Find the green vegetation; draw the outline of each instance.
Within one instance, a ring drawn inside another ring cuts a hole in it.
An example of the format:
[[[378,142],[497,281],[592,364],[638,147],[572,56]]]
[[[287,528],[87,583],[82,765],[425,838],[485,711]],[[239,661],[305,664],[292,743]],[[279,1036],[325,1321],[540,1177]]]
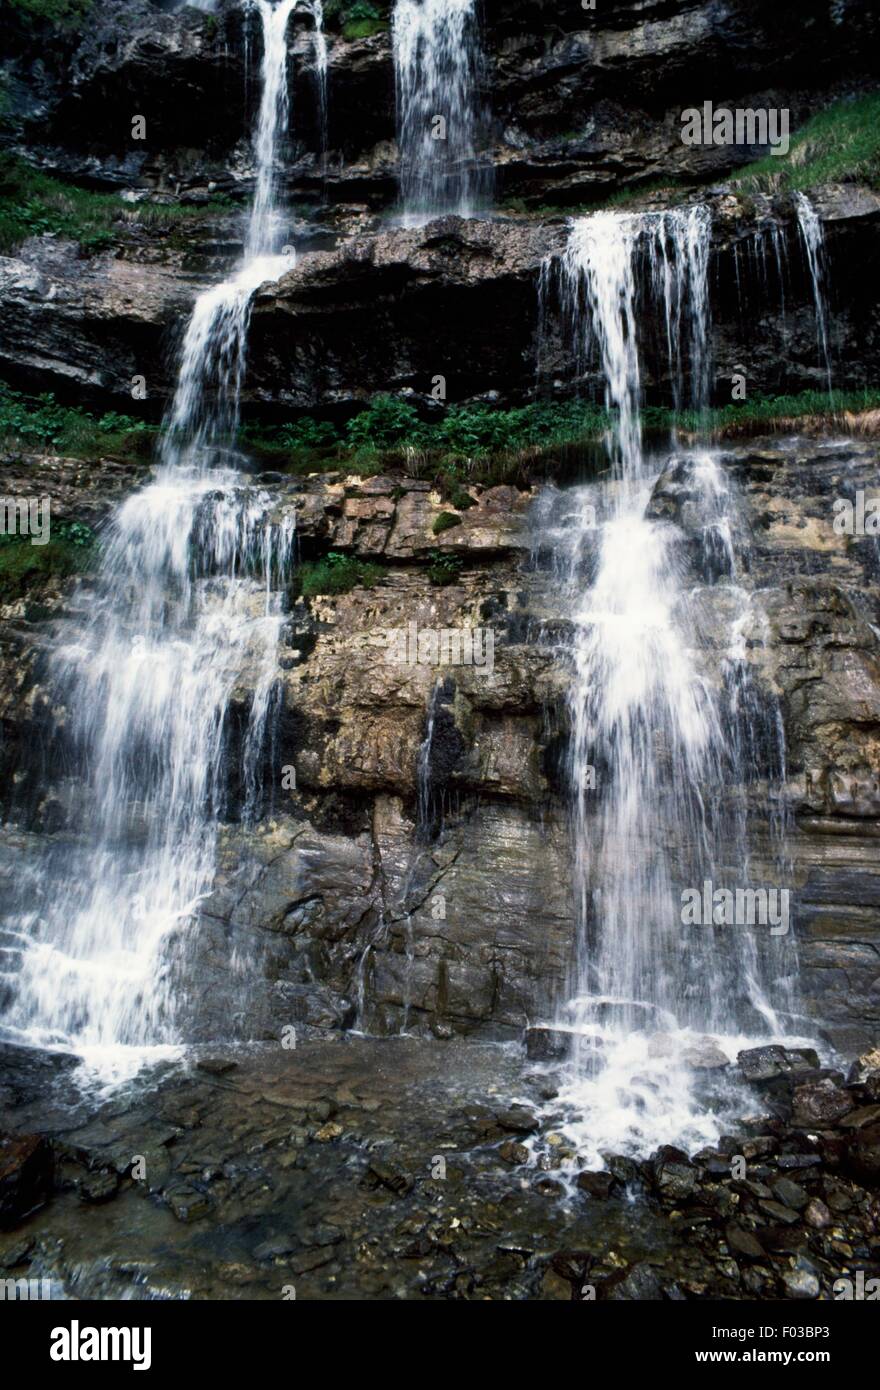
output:
[[[460,556],[437,549],[433,549],[428,552],[429,564],[427,570],[428,578],[435,584],[439,586],[447,586],[457,581],[463,566],[463,562]]]
[[[880,91],[856,99],[838,102],[811,118],[792,138],[788,154],[784,156],[768,156],[747,167],[736,176],[735,182],[747,190],[769,192],[807,189],[828,182],[861,181],[880,188]]]
[[[241,446],[248,452],[294,474],[342,468],[365,477],[389,469],[434,481],[448,506],[447,517],[476,505],[466,486],[527,479],[531,470],[564,460],[565,451],[599,442],[613,420],[602,407],[586,401],[544,402],[502,411],[482,404],[451,406],[438,418],[422,421],[413,405],[389,396],[379,396],[341,429],[329,421],[306,416],[280,427],[241,429]],[[152,452],[159,427],[138,418],[113,411],[99,414],[59,404],[51,393],[32,397],[0,383],[0,446],[91,459],[103,457],[144,458]],[[674,427],[686,434],[707,436],[824,424],[842,429],[857,428],[856,417],[880,410],[880,389],[841,393],[805,392],[795,396],[763,397],[711,409],[705,416],[647,405],[641,414],[646,434],[670,432]],[[441,531],[461,521],[458,517],[439,526]]]
[[[324,9],[325,20],[339,22],[344,37],[349,40],[372,36],[388,27],[388,5],[379,6],[368,0],[325,0]]]
[[[347,592],[358,586],[372,588],[384,577],[385,569],[381,566],[331,551],[321,560],[304,562],[299,568],[296,577],[296,590],[304,597],[322,595],[334,595]]]
[[[50,233],[78,241],[86,252],[95,252],[111,244],[134,224],[160,229],[177,227],[234,206],[230,199],[219,196],[200,206],[166,205],[144,202],[131,205],[116,193],[101,193],[67,184],[45,173],[33,169],[22,160],[7,153],[0,155],[0,252],[10,253],[28,236]]]
[[[678,418],[678,424],[683,431],[694,433],[707,432],[721,437],[742,434],[754,434],[766,430],[799,430],[832,429],[854,433],[880,433],[880,420],[876,417],[880,408],[880,390],[862,390],[849,392],[832,392],[807,391],[791,396],[758,397],[740,404],[731,404],[711,410],[705,422],[691,413]]]
[[[434,535],[439,535],[445,531],[461,525],[462,521],[460,516],[452,512],[441,511],[435,519],[432,526],[432,531]]]
[[[36,581],[47,577],[60,578],[86,572],[93,567],[98,549],[94,533],[83,522],[51,522],[49,541],[44,545],[32,545],[30,537],[17,535],[0,535],[0,602],[10,602],[22,597]]]
[[[433,480],[451,509],[460,512],[474,503],[462,484],[513,482],[528,479],[536,470],[565,463],[565,454],[599,442],[614,421],[605,409],[588,401],[543,402],[502,411],[483,404],[450,406],[439,418],[422,420],[412,403],[382,394],[343,427],[305,416],[293,424],[265,430],[253,425],[242,431],[242,447],[295,474],[338,468],[366,476],[385,470],[404,471],[410,476]],[[703,415],[647,405],[641,415],[646,435],[667,433],[674,428],[689,435],[743,434],[769,428],[812,427],[825,423],[844,430],[857,427],[852,417],[880,408],[880,390],[829,394],[810,391],[796,396],[764,397],[712,409]]]
[[[29,20],[46,21],[63,26],[72,25],[85,18],[92,6],[92,0],[7,0],[8,5]]]
[[[0,442],[4,447],[53,452],[66,456],[89,459],[112,455],[130,458],[145,456],[151,451],[157,428],[142,420],[114,412],[108,412],[97,416],[77,407],[68,407],[57,403],[51,392],[32,398],[0,383]]]
[[[731,182],[745,192],[781,192],[805,190],[830,182],[863,182],[880,190],[880,91],[840,101],[813,116],[792,136],[788,155],[767,155],[730,176]],[[529,206],[523,198],[511,197],[500,205],[503,211],[543,218],[575,216],[601,208],[612,209],[642,208],[652,198],[661,195],[678,198],[699,188],[698,182],[669,178],[623,187],[609,196],[567,206],[553,205]],[[565,141],[574,138],[572,133],[559,137]]]

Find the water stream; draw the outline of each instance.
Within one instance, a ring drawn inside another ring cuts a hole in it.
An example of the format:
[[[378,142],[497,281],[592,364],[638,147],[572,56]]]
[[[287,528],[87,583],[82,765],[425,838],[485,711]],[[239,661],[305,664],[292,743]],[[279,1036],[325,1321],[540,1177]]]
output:
[[[490,172],[478,155],[482,121],[479,97],[479,82],[482,60],[476,0],[397,0],[393,10],[392,35],[396,80],[401,212],[405,225],[418,225],[445,212],[469,216],[480,209],[488,194]]]
[[[760,614],[737,574],[735,497],[715,457],[707,453],[654,457],[643,446],[641,416],[643,322],[652,318],[663,326],[673,401],[700,413],[708,395],[708,212],[698,207],[659,215],[600,213],[574,220],[561,266],[563,305],[584,366],[598,358],[613,426],[607,438],[608,480],[576,489],[561,501],[570,535],[559,551],[558,566],[572,624],[569,774],[573,824],[576,955],[562,1023],[573,1030],[575,1061],[563,1104],[571,1105],[577,1144],[597,1156],[604,1147],[647,1153],[664,1141],[700,1143],[717,1134],[716,1118],[695,1099],[692,1060],[706,1040],[785,1032],[781,1009],[792,1009],[792,941],[755,925],[685,924],[682,894],[692,889],[756,890],[749,840],[749,810],[757,774],[746,733],[760,711],[771,777],[780,785],[785,764],[778,719],[757,691],[744,648],[760,629]],[[689,524],[686,535],[674,502],[684,493]],[[758,789],[768,807],[779,787]],[[770,882],[781,888],[776,861]]]
[[[273,521],[274,498],[238,471],[235,441],[251,304],[256,288],[291,265],[277,192],[277,151],[288,122],[287,25],[299,0],[247,0],[262,25],[261,101],[254,136],[256,180],[242,263],[227,280],[199,295],[184,335],[177,382],[152,483],[126,500],[109,522],[98,577],[72,606],[82,616],[65,624],[51,659],[50,681],[71,764],[83,779],[72,788],[83,833],[60,836],[11,924],[19,956],[6,1025],[13,1037],[72,1048],[104,1070],[119,1072],[138,1063],[142,1048],[180,1041],[185,1031],[186,991],[178,976],[188,928],[212,884],[218,828],[223,817],[252,818],[260,812],[264,757],[278,703],[277,648],[295,539],[291,520]],[[307,4],[320,36],[321,8]]]

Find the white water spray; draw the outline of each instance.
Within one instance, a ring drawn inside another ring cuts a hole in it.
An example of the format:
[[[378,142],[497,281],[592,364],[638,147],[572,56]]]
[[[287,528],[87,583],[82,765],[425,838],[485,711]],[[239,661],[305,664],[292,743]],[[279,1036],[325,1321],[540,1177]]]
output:
[[[273,498],[232,468],[251,299],[258,285],[289,266],[289,257],[276,254],[282,227],[276,192],[276,151],[288,117],[286,27],[297,0],[250,0],[263,25],[262,97],[255,138],[257,178],[243,264],[229,280],[199,296],[185,334],[177,389],[169,412],[156,481],[126,501],[111,521],[93,594],[84,591],[77,606],[89,616],[67,628],[52,661],[53,692],[83,796],[82,836],[61,836],[12,924],[21,947],[6,1024],[14,1038],[71,1046],[111,1072],[127,1069],[145,1046],[178,1041],[183,1032],[178,974],[186,951],[186,931],[212,885],[219,820],[230,811],[247,819],[260,813],[262,766],[278,694],[277,649],[294,542],[292,523],[272,521]],[[241,786],[237,805],[230,806],[230,786]],[[308,6],[320,31],[320,4]]]
[[[480,161],[478,146],[480,135],[479,79],[482,62],[476,0],[396,0],[391,24],[396,76],[401,205],[405,225],[417,225],[443,213],[473,214],[487,195],[489,171]]]
[[[798,192],[795,196],[795,206],[800,234],[803,242],[811,283],[815,310],[817,338],[821,358],[825,367],[829,395],[833,390],[826,301],[826,257],[823,226],[814,207],[805,194]]]
[[[732,699],[749,685],[748,666],[733,634],[720,679],[699,649],[701,591],[684,585],[687,561],[680,528],[650,511],[654,469],[643,448],[640,410],[642,321],[652,313],[662,326],[674,401],[701,410],[708,386],[708,212],[696,209],[651,215],[601,213],[574,221],[563,263],[563,304],[585,366],[597,350],[613,425],[608,438],[612,482],[581,489],[564,505],[578,534],[564,547],[559,565],[573,619],[570,771],[573,812],[577,946],[571,996],[561,1019],[575,1034],[574,1080],[561,1099],[573,1109],[572,1136],[595,1157],[603,1147],[642,1153],[673,1139],[695,1144],[711,1139],[717,1123],[693,1102],[693,1077],[686,1059],[704,1032],[732,1036],[764,1024],[779,1034],[762,953],[745,928],[684,927],[681,890],[713,877],[721,884],[732,863],[738,882],[749,882],[742,785],[750,775],[738,741],[728,731]],[[697,537],[701,566],[732,578],[731,491],[710,455],[680,462],[692,510],[704,520]]]

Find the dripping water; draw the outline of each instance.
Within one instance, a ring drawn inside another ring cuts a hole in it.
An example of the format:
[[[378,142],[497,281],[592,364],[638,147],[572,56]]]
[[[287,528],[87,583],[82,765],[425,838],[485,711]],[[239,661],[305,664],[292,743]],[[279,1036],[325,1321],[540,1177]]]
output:
[[[817,338],[821,359],[824,363],[829,394],[833,393],[828,328],[828,315],[826,305],[826,257],[823,226],[815,209],[804,193],[797,192],[794,197],[799,230],[805,253],[810,276],[815,310]]]

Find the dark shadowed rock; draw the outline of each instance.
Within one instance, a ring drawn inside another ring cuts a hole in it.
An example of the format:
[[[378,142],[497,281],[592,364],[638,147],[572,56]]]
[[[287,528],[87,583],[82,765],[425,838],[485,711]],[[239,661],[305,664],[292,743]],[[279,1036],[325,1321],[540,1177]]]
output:
[[[610,1172],[600,1171],[581,1172],[577,1179],[577,1187],[582,1191],[592,1197],[605,1199],[611,1195],[615,1185],[615,1178]]]
[[[572,1035],[567,1031],[542,1025],[528,1028],[525,1034],[526,1054],[530,1060],[541,1061],[555,1061],[564,1060],[571,1053]]]
[[[816,1082],[796,1087],[793,1093],[792,1125],[796,1128],[828,1128],[835,1124],[852,1109],[852,1097],[828,1078]]]
[[[757,1238],[752,1232],[737,1224],[732,1223],[725,1229],[725,1239],[735,1257],[740,1257],[750,1260],[761,1260],[766,1258],[766,1253]]]
[[[52,1191],[54,1166],[51,1144],[44,1137],[33,1135],[7,1136],[0,1138],[0,1228],[7,1229],[13,1227],[48,1201]]]
[[[880,1124],[875,1124],[857,1132],[849,1147],[847,1161],[848,1168],[863,1179],[875,1183],[880,1179]]]

